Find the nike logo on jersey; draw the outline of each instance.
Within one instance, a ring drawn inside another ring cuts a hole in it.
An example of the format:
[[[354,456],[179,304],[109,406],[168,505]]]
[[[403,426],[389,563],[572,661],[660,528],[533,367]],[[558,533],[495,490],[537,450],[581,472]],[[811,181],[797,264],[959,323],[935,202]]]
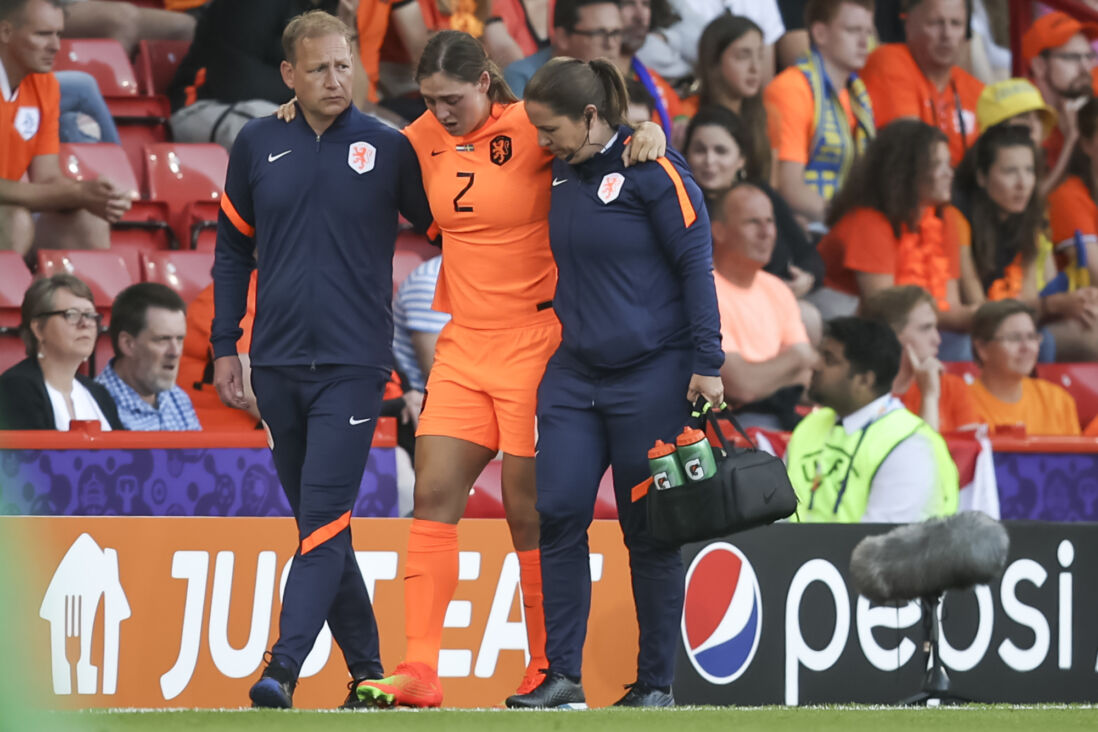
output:
[[[369,421],[373,418],[365,418],[356,420],[352,415],[349,419],[349,424],[352,426],[356,426]]]
[[[431,152],[431,156],[436,156],[444,153],[445,151],[446,150],[442,150],[436,151],[432,150]]]
[[[289,154],[293,151],[291,150],[287,150],[275,155],[268,153],[268,162],[272,163],[285,156]]]
[[[555,187],[566,182],[567,182],[568,179],[558,179],[554,177],[553,181],[552,182],[552,186]]]

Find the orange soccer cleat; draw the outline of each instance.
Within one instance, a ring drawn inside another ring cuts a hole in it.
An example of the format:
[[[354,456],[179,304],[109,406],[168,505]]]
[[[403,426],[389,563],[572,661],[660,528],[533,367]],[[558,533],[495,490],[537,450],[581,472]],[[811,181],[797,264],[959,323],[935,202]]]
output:
[[[361,681],[355,689],[360,701],[371,701],[378,706],[440,707],[443,695],[437,672],[427,664],[416,662],[405,662],[398,665],[392,675],[381,679]]]

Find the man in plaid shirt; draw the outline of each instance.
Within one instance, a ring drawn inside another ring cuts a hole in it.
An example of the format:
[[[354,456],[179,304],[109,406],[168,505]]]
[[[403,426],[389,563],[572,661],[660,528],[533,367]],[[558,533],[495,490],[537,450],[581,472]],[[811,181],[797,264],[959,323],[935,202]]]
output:
[[[95,380],[106,388],[115,402],[122,422],[127,429],[143,431],[165,430],[169,431],[200,430],[200,425],[188,395],[176,384],[183,341],[186,333],[185,304],[177,293],[165,285],[154,283],[138,283],[123,290],[113,301],[109,330],[115,356]]]

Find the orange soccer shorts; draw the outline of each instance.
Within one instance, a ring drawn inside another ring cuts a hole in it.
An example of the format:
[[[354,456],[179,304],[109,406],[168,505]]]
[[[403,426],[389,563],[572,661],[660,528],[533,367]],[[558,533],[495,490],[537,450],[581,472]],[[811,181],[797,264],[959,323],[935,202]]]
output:
[[[519,328],[483,330],[467,328],[450,322],[443,329],[436,344],[435,359],[428,378],[423,410],[416,434],[454,437],[520,457],[535,456],[537,389],[548,361],[561,341],[560,323],[554,317],[538,324]]]

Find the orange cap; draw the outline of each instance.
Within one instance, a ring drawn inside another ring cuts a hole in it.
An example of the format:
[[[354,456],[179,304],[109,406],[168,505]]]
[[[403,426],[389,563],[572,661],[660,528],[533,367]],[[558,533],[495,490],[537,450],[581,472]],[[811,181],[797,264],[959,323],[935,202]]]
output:
[[[1098,24],[1081,22],[1062,12],[1051,12],[1037,19],[1023,35],[1021,49],[1024,63],[1028,66],[1032,59],[1045,50],[1056,48],[1066,43],[1075,35],[1081,33],[1090,40],[1098,39]]]
[[[648,459],[655,459],[673,454],[676,450],[675,446],[671,444],[665,443],[661,440],[657,440],[655,444],[648,452]]]
[[[683,432],[676,437],[676,442],[678,446],[682,446],[691,445],[706,439],[705,433],[698,429],[689,427],[684,427]]]

